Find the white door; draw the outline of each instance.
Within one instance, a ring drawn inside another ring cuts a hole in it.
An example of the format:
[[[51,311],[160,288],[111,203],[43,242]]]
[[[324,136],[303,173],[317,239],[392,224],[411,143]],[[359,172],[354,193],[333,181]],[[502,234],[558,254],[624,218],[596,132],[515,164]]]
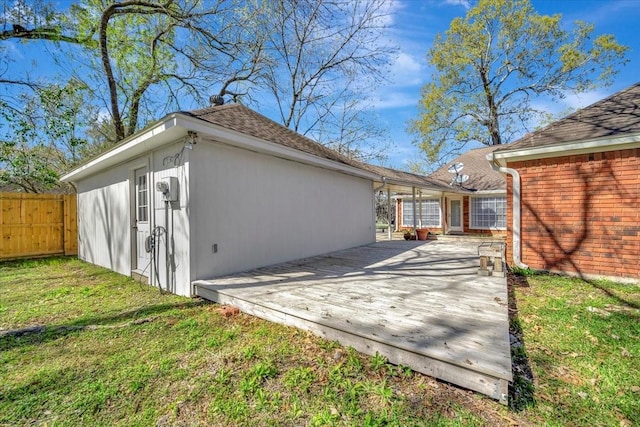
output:
[[[463,207],[461,198],[448,198],[448,219],[449,231],[456,232],[463,232]]]
[[[136,244],[135,243],[136,253],[136,270],[141,271],[145,270],[148,275],[150,270],[149,263],[151,258],[149,253],[145,250],[145,244],[146,238],[150,235],[149,214],[149,193],[148,176],[146,168],[142,168],[135,170],[135,224],[134,224]]]

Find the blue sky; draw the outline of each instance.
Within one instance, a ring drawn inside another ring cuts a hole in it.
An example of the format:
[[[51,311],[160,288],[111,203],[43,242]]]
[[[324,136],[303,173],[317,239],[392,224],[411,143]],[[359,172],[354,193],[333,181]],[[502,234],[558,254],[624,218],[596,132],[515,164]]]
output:
[[[400,46],[400,52],[392,68],[392,83],[380,88],[375,104],[377,113],[387,128],[391,130],[395,148],[389,155],[387,166],[402,169],[410,159],[420,158],[420,151],[412,144],[413,136],[406,133],[406,122],[418,116],[417,107],[421,88],[430,78],[431,70],[425,58],[436,34],[446,32],[453,17],[465,15],[469,4],[463,0],[399,0],[394,3],[394,13],[391,24],[393,41]],[[578,96],[568,96],[560,105],[541,99],[537,101],[548,111],[555,113],[565,112],[569,108],[583,107],[640,81],[640,37],[638,30],[640,23],[640,0],[531,0],[533,7],[541,14],[562,14],[567,24],[579,19],[595,24],[595,34],[612,33],[620,43],[630,47],[627,57],[630,61],[619,73],[612,86]]]
[[[391,12],[388,23],[390,42],[398,46],[400,50],[390,69],[390,82],[377,88],[376,92],[371,94],[371,101],[380,123],[388,129],[394,146],[389,152],[385,165],[404,170],[410,160],[422,159],[420,151],[413,143],[413,136],[406,132],[407,122],[418,115],[418,103],[422,86],[430,79],[432,71],[427,63],[426,55],[436,35],[447,30],[452,19],[466,14],[469,4],[467,0],[391,0]],[[564,22],[568,24],[578,19],[595,24],[595,34],[609,33],[614,35],[619,42],[630,47],[628,54],[629,63],[623,67],[612,86],[578,96],[569,96],[560,103],[553,103],[544,99],[537,100],[538,105],[553,113],[565,112],[570,108],[583,107],[640,81],[640,38],[637,31],[640,21],[640,0],[531,0],[533,7],[541,14],[562,14]],[[14,43],[16,57],[32,74],[39,73],[49,74],[48,60],[44,59],[36,44],[22,45]],[[255,108],[262,113],[276,119],[276,114],[270,114],[268,105]],[[67,7],[70,0],[53,0],[54,6]]]

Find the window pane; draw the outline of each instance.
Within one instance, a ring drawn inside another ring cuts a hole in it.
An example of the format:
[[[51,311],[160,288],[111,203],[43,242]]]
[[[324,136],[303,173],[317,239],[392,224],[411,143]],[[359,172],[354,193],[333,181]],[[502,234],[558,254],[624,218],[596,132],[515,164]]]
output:
[[[142,175],[138,177],[137,184],[137,206],[138,204],[137,213],[137,221],[141,221],[144,222],[148,221],[148,216],[147,179],[147,175]]]
[[[422,201],[422,226],[427,227],[441,227],[440,218],[440,205],[438,199],[427,199]],[[413,227],[413,201],[409,200],[403,199],[402,212],[402,226],[407,227]],[[420,211],[419,200],[416,206],[416,214],[419,215]]]
[[[506,229],[506,197],[476,197],[471,199],[471,228],[500,229]]]

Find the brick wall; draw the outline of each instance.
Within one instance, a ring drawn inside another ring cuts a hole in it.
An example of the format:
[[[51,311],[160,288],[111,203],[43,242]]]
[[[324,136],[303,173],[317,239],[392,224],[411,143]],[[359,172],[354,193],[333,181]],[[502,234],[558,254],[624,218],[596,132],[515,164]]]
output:
[[[471,221],[470,216],[470,197],[464,195],[463,200],[463,233],[472,235],[495,236],[505,236],[507,232],[506,230],[486,229],[470,228]]]
[[[406,230],[404,229],[412,228],[412,226],[404,225],[402,224],[403,212],[403,206],[402,199],[396,199],[397,216],[396,221],[396,231]],[[430,232],[435,233],[442,233],[442,228],[438,227],[439,228],[433,227],[424,227],[429,229]]]
[[[465,234],[491,236],[504,236],[507,234],[507,230],[483,229],[473,229],[469,227],[470,222],[469,213],[469,197],[465,196],[463,198],[463,231]],[[396,226],[397,230],[408,228],[407,226],[402,227],[402,200],[397,198],[396,203],[398,213],[397,216],[398,220]],[[443,218],[441,218],[441,223],[445,224],[448,212],[447,213],[448,206],[447,199],[445,196],[445,200],[443,212]],[[443,233],[443,228],[428,227],[432,233]]]
[[[522,216],[521,221],[522,261],[532,268],[576,274],[640,278],[640,263],[638,259],[640,252],[640,149],[624,150],[509,163],[508,167],[515,168],[520,173],[522,188]],[[512,260],[512,179],[508,176],[508,260]]]

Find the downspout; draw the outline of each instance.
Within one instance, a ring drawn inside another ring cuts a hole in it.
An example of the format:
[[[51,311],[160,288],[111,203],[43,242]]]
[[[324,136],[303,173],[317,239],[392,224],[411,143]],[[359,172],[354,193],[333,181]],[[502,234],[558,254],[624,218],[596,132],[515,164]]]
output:
[[[521,183],[519,173],[515,169],[499,166],[495,162],[492,152],[485,156],[492,169],[502,173],[511,175],[513,179],[513,222],[512,226],[513,234],[513,261],[516,266],[523,269],[528,269],[529,267],[521,261]]]
[[[386,183],[386,177],[381,177],[382,184],[378,187],[374,188],[374,194],[381,190],[385,187]]]

